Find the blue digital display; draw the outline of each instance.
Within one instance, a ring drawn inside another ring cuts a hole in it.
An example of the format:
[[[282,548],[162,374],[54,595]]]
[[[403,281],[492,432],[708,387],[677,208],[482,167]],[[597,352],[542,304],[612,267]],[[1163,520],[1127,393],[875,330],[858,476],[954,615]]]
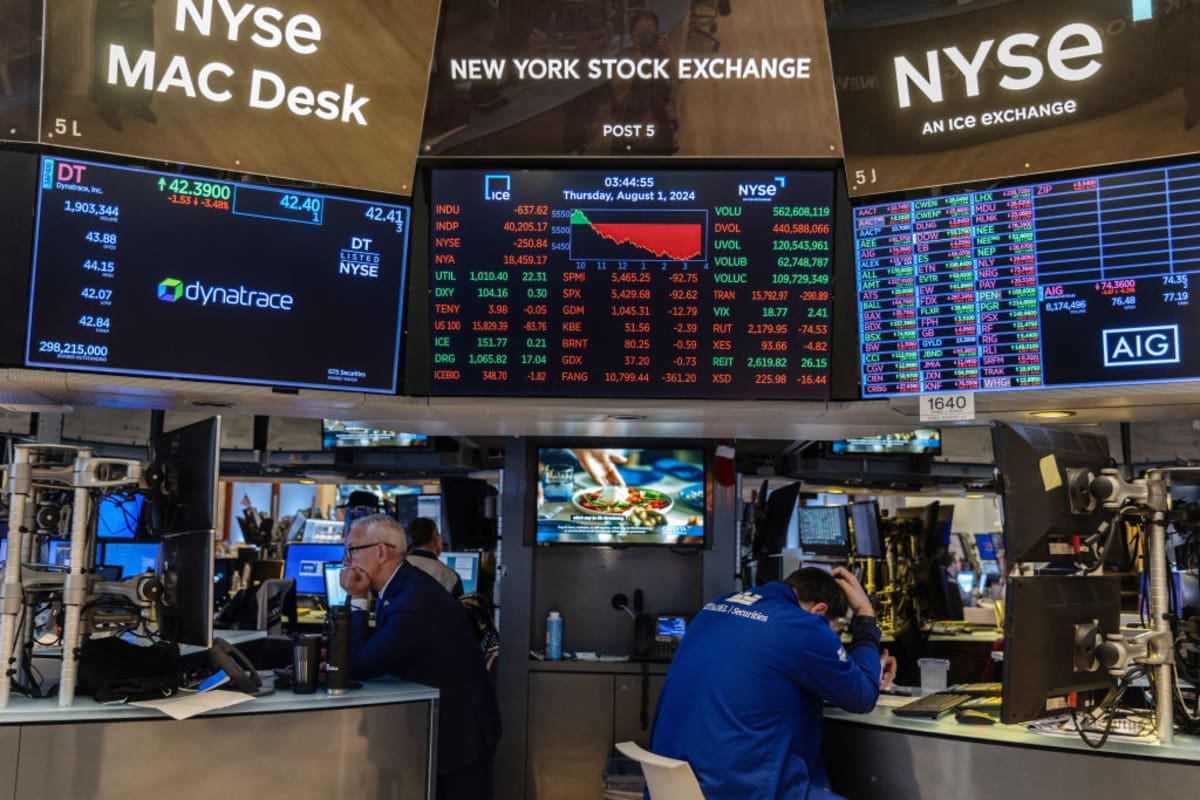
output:
[[[480,553],[473,553],[444,552],[439,555],[439,559],[453,570],[462,578],[464,595],[476,591],[478,585]]]
[[[980,561],[996,561],[996,553],[994,548],[991,534],[987,533],[976,533],[975,539]]]
[[[342,562],[345,550],[341,544],[322,544],[296,543],[288,546],[284,571],[284,578],[295,578],[297,594],[320,595],[325,592],[324,573],[324,565],[329,562]]]
[[[1189,297],[1191,275],[1200,273],[1200,163],[1193,163],[856,207],[854,214],[862,395],[866,397],[944,392],[998,390],[1192,380],[1200,376],[1200,317]]]
[[[101,538],[126,538],[131,539],[135,537],[139,518],[144,501],[144,495],[138,494],[128,498],[118,495],[108,495],[102,498],[97,505],[98,516],[97,529],[97,536]]]
[[[95,562],[99,565],[118,566],[122,567],[122,579],[149,571],[154,571],[158,552],[158,544],[154,542],[100,542]]]

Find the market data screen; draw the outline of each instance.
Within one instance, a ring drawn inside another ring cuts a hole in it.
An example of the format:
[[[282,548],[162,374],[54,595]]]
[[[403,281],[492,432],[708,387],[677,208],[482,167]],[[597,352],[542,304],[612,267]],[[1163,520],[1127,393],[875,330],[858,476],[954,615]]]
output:
[[[827,399],[829,374],[832,174],[825,172],[639,172],[623,171],[439,171],[433,179],[431,292],[432,394],[455,395],[782,399]]]
[[[42,159],[34,266],[25,363],[37,367],[383,393],[395,392],[409,216],[407,207],[304,192],[49,157]]]
[[[1200,375],[1200,315],[1190,297],[1190,277],[1200,271],[1200,164],[1192,163],[911,201],[857,207],[854,212],[863,395],[872,396],[951,391],[1018,389],[1194,379]]]

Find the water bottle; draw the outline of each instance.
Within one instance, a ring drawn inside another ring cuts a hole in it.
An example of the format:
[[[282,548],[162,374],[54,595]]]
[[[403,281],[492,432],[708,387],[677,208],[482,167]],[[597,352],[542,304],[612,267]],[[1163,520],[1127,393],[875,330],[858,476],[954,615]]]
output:
[[[550,611],[546,623],[546,659],[551,660],[562,660],[562,635],[563,621],[558,611]]]
[[[327,615],[327,627],[329,631],[329,640],[326,670],[326,692],[331,695],[343,695],[350,684],[350,662],[352,617],[350,608],[343,606],[334,606]]]

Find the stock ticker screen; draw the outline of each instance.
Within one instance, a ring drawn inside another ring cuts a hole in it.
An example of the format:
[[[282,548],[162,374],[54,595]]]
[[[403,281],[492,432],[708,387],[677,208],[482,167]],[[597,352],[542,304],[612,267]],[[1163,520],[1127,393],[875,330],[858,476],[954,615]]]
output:
[[[88,371],[382,393],[395,392],[409,220],[408,207],[45,156],[42,161],[25,363],[29,366]]]
[[[433,173],[431,286],[432,394],[597,397],[793,399],[827,399],[829,373],[833,176],[830,172],[533,171],[444,171]]]
[[[952,391],[1018,389],[1193,379],[1200,376],[1199,319],[1190,295],[1190,277],[1200,271],[1200,163],[1184,164],[854,208],[862,390],[865,397]]]

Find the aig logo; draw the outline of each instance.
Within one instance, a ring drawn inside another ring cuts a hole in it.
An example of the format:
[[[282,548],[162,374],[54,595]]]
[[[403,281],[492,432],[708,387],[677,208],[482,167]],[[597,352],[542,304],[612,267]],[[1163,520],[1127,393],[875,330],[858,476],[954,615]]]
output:
[[[1180,363],[1179,331],[1177,325],[1133,328],[1111,329],[1102,331],[1104,348],[1104,367],[1113,367]]]

